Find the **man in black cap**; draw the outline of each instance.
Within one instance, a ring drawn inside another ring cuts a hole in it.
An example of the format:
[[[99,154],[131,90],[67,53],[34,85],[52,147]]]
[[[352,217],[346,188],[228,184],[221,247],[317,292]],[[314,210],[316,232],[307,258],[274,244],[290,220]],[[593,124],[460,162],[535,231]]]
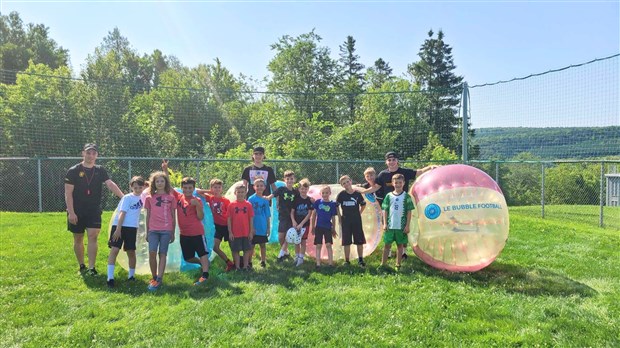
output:
[[[386,153],[385,157],[385,161],[387,168],[380,172],[377,177],[376,181],[381,187],[375,194],[380,205],[386,195],[394,190],[392,183],[392,177],[396,174],[401,174],[404,176],[405,180],[403,191],[409,194],[409,181],[413,182],[416,178],[418,176],[437,167],[434,165],[427,166],[423,168],[415,170],[400,167],[398,155],[392,151]],[[403,258],[407,257],[406,253],[403,253]]]
[[[74,241],[74,251],[81,271],[87,271],[84,261],[84,231],[86,230],[88,236],[87,245],[89,262],[87,274],[96,275],[95,264],[98,246],[97,241],[101,226],[101,215],[102,183],[106,184],[107,188],[120,198],[124,197],[123,193],[119,188],[109,177],[104,167],[95,164],[98,154],[98,146],[93,143],[86,143],[83,148],[82,153],[83,161],[75,165],[68,170],[64,180],[65,184],[65,199],[67,207],[68,223],[68,230],[73,233]]]
[[[275,184],[276,180],[274,169],[264,164],[263,161],[265,158],[265,151],[264,147],[258,146],[253,149],[252,159],[253,164],[245,168],[242,174],[241,178],[244,184],[247,188],[247,196],[248,198],[255,193],[254,186],[254,179],[261,178],[266,182],[266,188],[263,194],[265,196],[269,195],[277,189]]]

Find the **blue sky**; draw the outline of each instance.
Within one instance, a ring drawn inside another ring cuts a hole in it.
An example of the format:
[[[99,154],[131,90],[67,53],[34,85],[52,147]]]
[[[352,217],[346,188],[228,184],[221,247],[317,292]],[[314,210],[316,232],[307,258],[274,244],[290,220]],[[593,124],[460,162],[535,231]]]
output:
[[[212,62],[217,56],[234,75],[241,73],[260,79],[268,75],[266,67],[273,54],[269,46],[284,34],[295,36],[315,29],[336,58],[339,46],[350,34],[356,39],[358,53],[367,67],[380,57],[387,61],[398,75],[405,73],[408,64],[416,60],[418,51],[429,29],[445,31],[446,40],[452,47],[457,70],[472,85],[522,76],[614,54],[620,52],[620,6],[618,1],[596,2],[532,2],[526,1],[498,2],[489,1],[465,2],[456,1],[434,2],[295,2],[220,2],[70,1],[1,1],[2,14],[17,10],[25,22],[42,23],[50,27],[51,36],[61,45],[70,50],[72,67],[76,73],[108,32],[117,26],[139,53],[151,52],[157,48],[180,59],[187,66]],[[616,107],[610,123],[620,124]]]

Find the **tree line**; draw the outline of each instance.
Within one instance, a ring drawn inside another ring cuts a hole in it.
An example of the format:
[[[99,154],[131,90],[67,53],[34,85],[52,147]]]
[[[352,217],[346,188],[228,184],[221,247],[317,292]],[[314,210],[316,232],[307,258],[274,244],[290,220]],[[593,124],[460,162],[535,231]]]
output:
[[[245,158],[253,145],[263,145],[271,158],[336,159],[380,159],[387,150],[397,150],[403,158],[418,160],[455,160],[460,157],[462,124],[458,114],[463,77],[456,75],[451,46],[445,42],[444,32],[430,32],[420,47],[418,59],[409,64],[406,75],[396,77],[388,62],[380,57],[368,68],[361,63],[353,36],[348,36],[338,48],[338,59],[332,58],[330,48],[323,45],[321,36],[313,30],[295,37],[284,35],[271,45],[273,56],[267,67],[270,75],[265,82],[266,90],[258,92],[260,83],[242,74],[235,76],[218,58],[211,63],[188,67],[175,57],[156,49],[151,53],[138,53],[117,28],[113,28],[89,56],[77,75],[67,65],[70,53],[49,36],[49,29],[41,24],[24,24],[17,12],[11,12],[0,19],[0,89],[2,134],[0,156],[75,156],[84,142],[98,142],[103,156],[160,157]],[[475,156],[477,149],[472,147],[470,157]]]

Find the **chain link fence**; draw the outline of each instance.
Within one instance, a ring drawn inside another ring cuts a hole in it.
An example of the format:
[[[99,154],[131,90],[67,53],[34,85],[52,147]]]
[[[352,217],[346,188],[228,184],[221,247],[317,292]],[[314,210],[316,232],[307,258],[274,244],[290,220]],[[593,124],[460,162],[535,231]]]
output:
[[[568,217],[572,219],[589,216],[585,222],[620,229],[620,207],[617,202],[620,189],[620,161],[558,161],[538,162],[474,161],[469,164],[483,170],[498,182],[504,193],[507,203],[511,207],[540,207],[540,217]],[[69,168],[81,160],[77,157],[58,158],[0,158],[0,211],[39,212],[56,212],[65,210],[63,177]],[[364,183],[363,171],[368,167],[374,167],[377,172],[385,169],[384,161],[349,161],[271,160],[265,162],[274,168],[277,177],[281,178],[285,170],[294,170],[298,179],[307,178],[314,184],[337,183],[340,176],[348,174],[355,183]],[[209,179],[216,178],[223,180],[225,189],[239,181],[244,167],[251,163],[246,159],[200,159],[178,158],[169,160],[172,171],[196,178],[199,187],[208,187]],[[151,172],[161,169],[161,158],[100,158],[97,162],[105,167],[113,180],[127,193],[129,178],[139,174],[147,179]],[[110,192],[104,189],[103,210],[114,210],[119,200]],[[420,168],[430,164],[423,162],[403,162],[402,166],[408,168]],[[591,218],[593,212],[600,217],[597,221]]]

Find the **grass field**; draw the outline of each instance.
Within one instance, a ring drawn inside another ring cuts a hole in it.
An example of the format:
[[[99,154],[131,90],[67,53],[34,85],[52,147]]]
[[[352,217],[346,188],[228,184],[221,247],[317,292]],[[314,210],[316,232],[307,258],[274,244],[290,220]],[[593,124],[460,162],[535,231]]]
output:
[[[273,262],[277,248],[271,244],[267,269],[250,272],[223,273],[221,260],[214,261],[207,287],[191,287],[198,273],[169,273],[163,287],[157,294],[146,291],[147,277],[142,275],[135,284],[125,283],[125,271],[117,272],[117,288],[107,290],[104,275],[92,277],[79,275],[72,248],[72,237],[65,229],[65,215],[60,213],[34,214],[0,212],[0,346],[57,347],[96,346],[163,346],[174,347],[223,346],[466,346],[573,346],[620,347],[620,233],[618,228],[596,228],[598,208],[585,206],[574,219],[562,215],[541,220],[539,207],[511,208],[511,230],[506,248],[493,264],[480,272],[456,274],[434,270],[415,258],[408,258],[399,272],[378,270],[379,252],[367,258],[368,268],[341,266],[316,272],[308,261],[299,269]],[[104,274],[108,250],[102,232],[97,267]],[[606,217],[620,216],[611,210]],[[110,221],[108,212],[102,221]]]

